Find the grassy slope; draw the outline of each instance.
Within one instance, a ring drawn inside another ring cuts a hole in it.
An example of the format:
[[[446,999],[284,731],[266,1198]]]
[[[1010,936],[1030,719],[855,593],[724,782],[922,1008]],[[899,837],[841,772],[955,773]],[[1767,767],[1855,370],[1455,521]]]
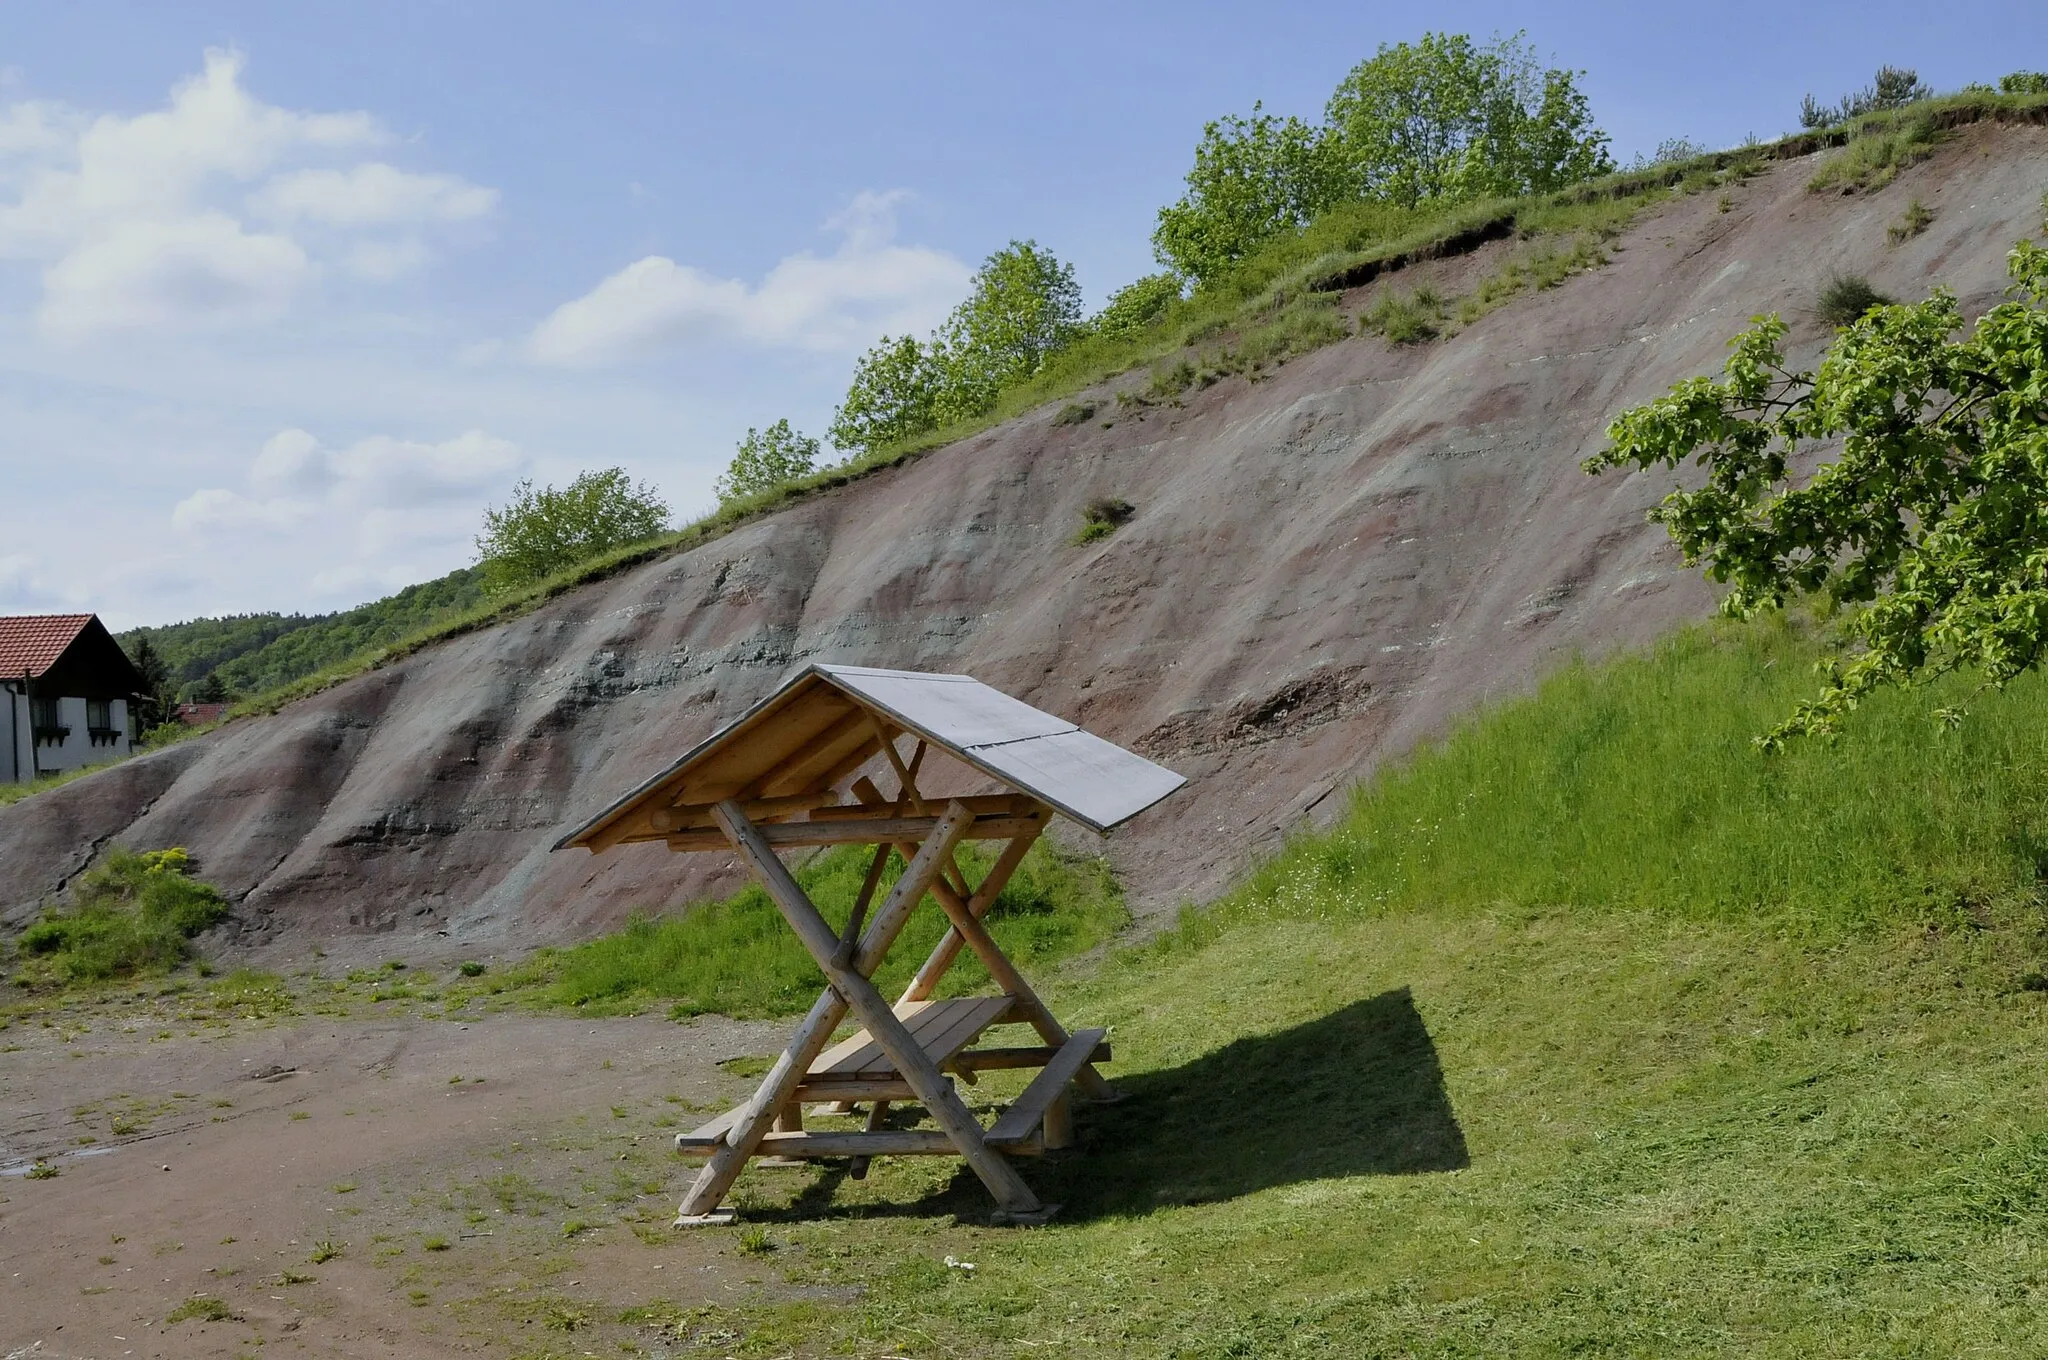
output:
[[[891,1161],[862,1183],[830,1170],[751,1170],[738,1195],[791,1281],[865,1285],[861,1302],[715,1309],[701,1325],[739,1329],[748,1355],[813,1344],[934,1354],[1328,1355],[2040,1353],[2048,1339],[2048,986],[2038,852],[2048,686],[1978,697],[1962,730],[1941,734],[1928,717],[1958,686],[1872,703],[1842,745],[1767,761],[1746,740],[1812,683],[1801,638],[1783,629],[1701,631],[1607,668],[1566,672],[1534,698],[1488,714],[1371,788],[1333,835],[1303,838],[1232,896],[1162,940],[1051,988],[1071,1022],[1113,1025],[1124,1104],[1083,1112],[1086,1153],[1030,1168],[1031,1180],[1068,1209],[1054,1228],[1029,1234],[976,1229],[986,1196],[954,1163]],[[985,1103],[1017,1083],[1008,1076],[971,1093]],[[947,1253],[978,1263],[971,1276],[938,1263]]]

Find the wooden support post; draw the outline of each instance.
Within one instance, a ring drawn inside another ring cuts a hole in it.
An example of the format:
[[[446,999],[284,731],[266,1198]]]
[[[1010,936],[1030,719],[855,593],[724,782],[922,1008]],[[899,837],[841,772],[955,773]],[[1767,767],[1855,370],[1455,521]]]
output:
[[[990,909],[1038,835],[1034,830],[1010,841],[971,899],[974,914],[979,917]],[[950,927],[902,994],[899,1003],[929,999],[938,982],[952,965],[965,942],[958,931]]]
[[[837,936],[736,803],[727,802],[716,807],[714,815],[838,993],[842,995],[951,1142],[1008,1214],[1036,1215],[1044,1207],[1005,1157],[985,1144],[982,1129],[960,1099],[951,1082],[927,1056],[865,974],[837,961]],[[950,804],[941,822],[967,824],[974,815],[964,805]],[[936,859],[951,858],[950,844]],[[934,850],[939,839],[936,835],[924,848]]]
[[[993,939],[980,919],[942,878],[934,882],[932,891],[952,922],[952,927],[976,954],[1002,991],[1014,997],[1017,1007],[1046,1043],[1056,1048],[1066,1045],[1068,1033]],[[1084,1065],[1075,1079],[1092,1098],[1108,1101],[1117,1099],[1117,1092],[1091,1065]]]
[[[678,1225],[711,1221],[717,1206],[767,1132],[776,1114],[792,1099],[812,1063],[829,1044],[832,1032],[847,1013],[848,1001],[836,988],[828,988],[817,1001],[728,1133],[725,1145],[714,1151],[679,1207]],[[847,967],[865,977],[880,963],[973,820],[973,814],[962,809],[962,815],[942,817],[931,838],[919,849],[871,922]],[[789,879],[770,850],[766,857]]]

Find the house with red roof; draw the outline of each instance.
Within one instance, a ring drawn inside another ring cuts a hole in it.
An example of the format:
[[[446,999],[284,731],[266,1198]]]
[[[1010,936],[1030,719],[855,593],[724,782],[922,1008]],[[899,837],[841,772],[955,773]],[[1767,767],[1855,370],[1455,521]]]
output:
[[[0,729],[5,731],[5,745],[0,747],[0,781],[17,782],[115,760],[130,753],[138,701],[147,691],[147,682],[95,614],[0,616]]]

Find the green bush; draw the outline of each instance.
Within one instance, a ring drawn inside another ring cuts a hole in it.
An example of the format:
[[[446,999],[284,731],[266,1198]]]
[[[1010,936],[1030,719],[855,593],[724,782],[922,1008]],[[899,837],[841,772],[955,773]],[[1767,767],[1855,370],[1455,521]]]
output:
[[[1876,290],[1864,277],[1855,275],[1835,275],[1823,286],[1817,298],[1816,313],[1822,321],[1832,326],[1841,327],[1852,325],[1873,307],[1891,304],[1892,299]]]
[[[484,530],[475,541],[479,563],[491,590],[509,590],[528,585],[606,552],[660,537],[666,531],[669,509],[649,484],[635,485],[622,467],[582,473],[561,491],[551,486],[535,491],[530,480],[519,483],[506,507],[486,509]]]
[[[731,897],[659,919],[638,916],[621,931],[553,954],[540,964],[553,979],[542,995],[553,1004],[593,1008],[596,1013],[633,1012],[656,1000],[672,1001],[676,1016],[713,1012],[744,1018],[785,1014],[805,1007],[823,985],[823,977],[761,887],[750,885]],[[988,917],[991,934],[1020,966],[1071,956],[1108,940],[1129,919],[1119,890],[1104,861],[1063,856],[1041,841],[1027,854]],[[796,878],[836,928],[846,921],[868,868],[868,847],[837,847],[792,870]],[[947,928],[943,915],[930,903],[918,909],[874,980],[884,992],[901,988]],[[987,976],[971,954],[964,954],[941,990],[952,995],[986,984]],[[989,853],[976,846],[960,856],[972,882],[993,859]],[[901,860],[892,855],[876,903],[900,874]]]
[[[813,472],[820,450],[819,441],[795,431],[785,417],[762,431],[749,427],[725,473],[716,480],[713,489],[722,507],[777,489]]]
[[[1083,545],[1109,536],[1134,516],[1135,508],[1129,501],[1113,496],[1093,499],[1083,510],[1082,523],[1072,540],[1075,545]]]
[[[166,972],[192,956],[191,938],[227,918],[228,902],[216,888],[191,876],[186,851],[176,848],[139,854],[116,846],[99,865],[81,876],[66,907],[49,912],[22,932],[16,945],[23,965],[15,980],[25,986],[57,986]]]

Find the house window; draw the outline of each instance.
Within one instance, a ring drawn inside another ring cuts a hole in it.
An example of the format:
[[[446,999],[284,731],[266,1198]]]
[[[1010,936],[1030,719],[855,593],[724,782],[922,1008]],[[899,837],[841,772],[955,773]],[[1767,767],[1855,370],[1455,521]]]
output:
[[[69,735],[69,729],[61,724],[58,698],[33,697],[30,702],[31,720],[35,740],[38,745],[61,745]]]
[[[114,725],[111,699],[88,699],[86,703],[87,723],[90,741],[93,746],[111,746],[117,744],[121,734]]]

